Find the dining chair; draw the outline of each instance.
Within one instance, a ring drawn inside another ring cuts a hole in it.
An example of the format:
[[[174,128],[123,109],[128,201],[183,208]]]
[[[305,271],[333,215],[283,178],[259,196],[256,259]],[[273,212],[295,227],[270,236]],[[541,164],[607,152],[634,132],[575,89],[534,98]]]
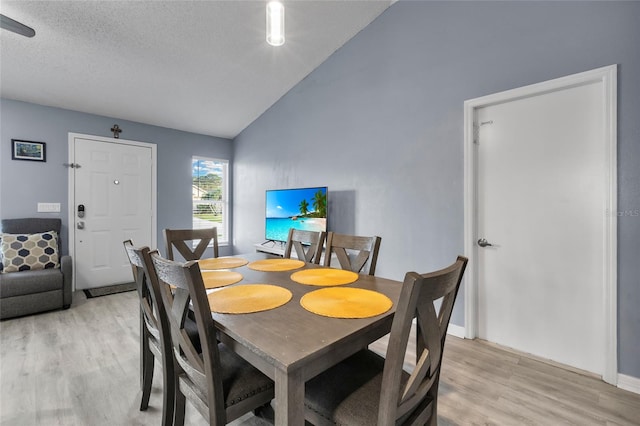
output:
[[[444,269],[423,275],[413,272],[406,274],[394,317],[385,358],[369,350],[361,351],[307,382],[305,393],[305,419],[315,425],[376,425],[380,426],[403,425],[436,425],[439,377],[447,329],[456,297],[468,259],[459,255],[455,263]],[[411,373],[404,371],[403,365],[414,318],[416,319],[416,365]]]
[[[274,382],[222,343],[218,342],[215,326],[199,266],[195,260],[181,263],[162,258],[156,250],[149,254],[160,286],[174,286],[173,292],[163,291],[162,296],[170,325],[175,364],[174,374],[176,393],[174,425],[183,426],[184,422],[186,398],[207,419],[210,425],[224,425],[250,411],[259,409],[270,403],[274,396]],[[202,354],[198,353],[190,340],[184,336],[184,319],[191,308],[193,312],[202,345]]]
[[[164,229],[164,234],[166,254],[167,259],[174,260],[174,254],[173,249],[175,248],[180,255],[187,261],[192,260],[197,260],[201,259],[210,243],[213,242],[213,257],[217,258],[219,254],[218,236],[217,227],[212,228],[196,229]],[[193,242],[199,240],[194,249]]]
[[[332,232],[328,232],[325,254],[324,266],[330,266],[332,255],[335,254],[339,262],[342,269],[350,270],[359,274],[368,262],[369,267],[365,274],[374,275],[381,241],[381,237],[376,236],[368,237],[339,234]]]
[[[163,426],[172,425],[173,419],[175,394],[172,350],[170,342],[170,330],[166,313],[163,305],[157,280],[149,278],[156,273],[145,264],[145,258],[149,252],[149,247],[135,248],[131,240],[127,240],[123,243],[130,262],[139,298],[140,314],[140,367],[142,396],[140,406],[141,411],[148,409],[154,370],[154,359],[158,359],[162,363],[163,379],[163,389],[162,422]]]
[[[309,231],[292,228],[289,231],[284,253],[283,258],[291,258],[292,249],[294,249],[298,259],[310,263],[319,264],[322,254],[326,233],[321,231]]]

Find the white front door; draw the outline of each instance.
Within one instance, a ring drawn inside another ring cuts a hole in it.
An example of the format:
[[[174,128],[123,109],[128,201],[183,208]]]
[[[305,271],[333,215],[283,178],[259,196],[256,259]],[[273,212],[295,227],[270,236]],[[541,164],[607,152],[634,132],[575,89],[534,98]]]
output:
[[[123,240],[131,239],[136,246],[155,246],[155,176],[155,145],[79,135],[73,135],[72,163],[73,185],[73,219],[70,223],[73,239],[74,276],[77,290],[129,282],[133,280],[131,268],[123,247]]]
[[[476,232],[477,337],[603,376],[607,367],[607,308],[605,303],[608,247],[607,208],[610,204],[610,170],[608,145],[606,139],[605,92],[601,81],[597,80],[548,92],[509,100],[475,109],[476,137]]]

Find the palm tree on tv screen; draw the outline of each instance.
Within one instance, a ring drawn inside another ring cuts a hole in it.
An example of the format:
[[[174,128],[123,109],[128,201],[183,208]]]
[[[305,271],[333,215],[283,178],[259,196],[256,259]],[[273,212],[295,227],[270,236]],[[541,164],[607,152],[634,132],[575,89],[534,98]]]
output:
[[[313,205],[315,210],[318,215],[318,217],[322,217],[322,218],[326,217],[326,195],[322,193],[323,192],[319,190],[314,194]]]
[[[304,216],[305,215],[308,213],[308,209],[309,205],[307,201],[304,199],[299,203],[300,214]]]

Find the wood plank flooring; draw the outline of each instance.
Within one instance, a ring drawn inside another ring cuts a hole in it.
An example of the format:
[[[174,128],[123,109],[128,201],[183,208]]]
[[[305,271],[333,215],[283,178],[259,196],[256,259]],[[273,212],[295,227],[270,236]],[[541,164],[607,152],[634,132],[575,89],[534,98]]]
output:
[[[139,398],[138,308],[136,292],[129,292],[89,299],[81,292],[76,292],[71,309],[0,321],[0,426],[59,425],[159,425],[161,413],[161,372],[156,369],[150,407],[145,413],[138,410]],[[557,425],[561,424],[618,426],[625,425],[640,425],[640,395],[615,388],[596,378],[554,366],[484,342],[459,339],[448,336],[440,386],[439,425]],[[231,423],[235,426],[259,426],[269,424],[267,420],[248,415]],[[186,425],[206,425],[206,421],[188,404]],[[372,345],[373,350],[384,351],[386,343],[382,340]],[[409,367],[415,358],[415,347],[406,359]]]

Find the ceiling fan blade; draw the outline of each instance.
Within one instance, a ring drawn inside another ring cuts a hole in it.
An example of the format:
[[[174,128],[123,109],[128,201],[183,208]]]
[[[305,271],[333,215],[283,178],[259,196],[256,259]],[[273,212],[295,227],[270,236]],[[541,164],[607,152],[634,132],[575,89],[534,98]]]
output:
[[[35,37],[35,30],[27,26],[4,15],[0,14],[0,28],[5,29],[24,36],[29,37]]]

